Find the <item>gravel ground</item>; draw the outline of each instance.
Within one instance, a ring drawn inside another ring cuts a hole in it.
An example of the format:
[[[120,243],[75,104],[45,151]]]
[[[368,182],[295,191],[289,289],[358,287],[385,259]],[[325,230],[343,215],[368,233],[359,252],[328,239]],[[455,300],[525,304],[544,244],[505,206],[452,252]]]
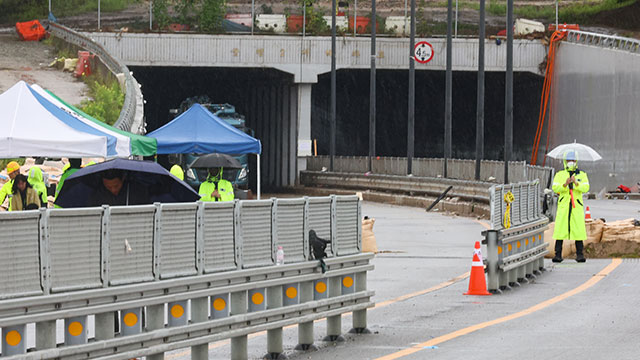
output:
[[[36,83],[44,88],[52,91],[64,100],[74,104],[79,104],[82,100],[87,98],[87,86],[81,81],[76,80],[71,74],[47,67],[55,57],[54,49],[41,42],[31,42],[20,41],[16,33],[2,33],[0,37],[0,93],[5,91],[21,79],[30,84]]]

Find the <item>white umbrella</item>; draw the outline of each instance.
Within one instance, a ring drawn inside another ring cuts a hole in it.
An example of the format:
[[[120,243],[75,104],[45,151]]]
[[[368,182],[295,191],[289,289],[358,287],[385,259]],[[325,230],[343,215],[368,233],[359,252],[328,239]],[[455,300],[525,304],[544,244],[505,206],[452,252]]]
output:
[[[558,146],[549,152],[546,156],[556,159],[562,160],[564,156],[567,151],[575,151],[577,155],[577,161],[597,161],[603,158],[592,148],[587,145],[581,144],[574,141],[574,143],[563,144]]]

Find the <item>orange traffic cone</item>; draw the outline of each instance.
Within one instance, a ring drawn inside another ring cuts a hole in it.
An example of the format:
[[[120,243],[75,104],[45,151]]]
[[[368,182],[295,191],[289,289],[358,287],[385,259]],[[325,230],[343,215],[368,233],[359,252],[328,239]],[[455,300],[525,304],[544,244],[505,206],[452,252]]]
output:
[[[585,217],[585,219],[592,219],[591,216],[590,210],[588,205],[586,208]]]
[[[487,287],[485,278],[484,267],[483,260],[482,262],[481,246],[479,241],[476,241],[475,246],[470,277],[468,292],[463,295],[493,295],[487,291]]]

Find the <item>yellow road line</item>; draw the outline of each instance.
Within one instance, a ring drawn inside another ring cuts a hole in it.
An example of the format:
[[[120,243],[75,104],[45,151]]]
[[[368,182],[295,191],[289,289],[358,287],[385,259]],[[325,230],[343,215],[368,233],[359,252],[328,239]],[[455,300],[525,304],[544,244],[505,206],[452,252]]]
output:
[[[457,282],[465,279],[469,277],[470,271],[427,289],[408,294],[403,295],[399,297],[378,303],[375,304],[374,308],[380,308],[405,300],[422,295],[447,287]],[[230,344],[230,340],[222,340],[209,345],[209,349],[215,349]],[[167,355],[166,355],[165,359],[174,359],[180,357],[186,356],[190,354],[190,350],[181,351],[183,352]],[[247,338],[254,338],[266,334],[266,330],[261,332],[250,334]],[[290,325],[283,328],[286,329],[295,327],[298,325]],[[349,312],[344,315],[350,314]]]
[[[486,228],[488,230],[492,229],[491,228],[491,226],[485,222],[477,220],[478,219],[474,219],[474,221]]]
[[[464,335],[498,324],[519,318],[525,316],[543,309],[584,291],[588,289],[597,283],[621,264],[622,259],[612,259],[611,263],[583,284],[569,291],[521,311],[513,314],[467,327],[413,346],[409,348],[375,359],[378,360],[388,360],[397,359],[420,351],[427,347],[437,345]]]

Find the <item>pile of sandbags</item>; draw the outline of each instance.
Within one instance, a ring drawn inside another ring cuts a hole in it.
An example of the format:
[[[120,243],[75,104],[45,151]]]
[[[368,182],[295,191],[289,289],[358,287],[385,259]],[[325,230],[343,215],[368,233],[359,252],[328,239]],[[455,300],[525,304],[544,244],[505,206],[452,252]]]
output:
[[[372,218],[365,217],[362,222],[362,252],[370,252],[377,253],[378,251],[376,240],[373,231],[373,226],[376,220]]]
[[[627,241],[640,242],[640,222],[632,218],[628,219],[622,220],[604,224],[601,242],[614,242],[619,240],[623,241]]]

